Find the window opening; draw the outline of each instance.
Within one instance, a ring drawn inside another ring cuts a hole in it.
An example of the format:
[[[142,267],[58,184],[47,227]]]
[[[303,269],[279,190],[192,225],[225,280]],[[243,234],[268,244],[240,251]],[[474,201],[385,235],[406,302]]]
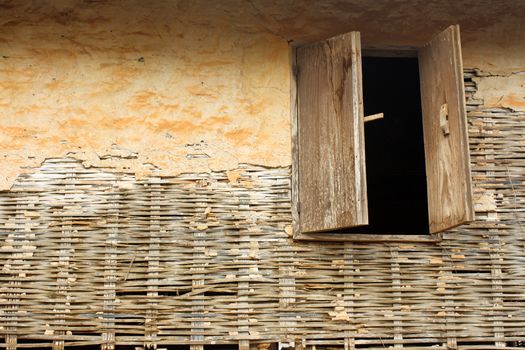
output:
[[[369,225],[341,230],[341,232],[356,233],[391,234],[429,234],[427,192],[419,72],[417,57],[362,57],[364,116],[383,113],[383,118],[365,123],[365,148]]]
[[[379,50],[372,48],[362,54],[359,32],[345,33],[314,43],[297,47],[294,52],[292,78],[296,83],[291,91],[292,103],[292,218],[294,239],[317,240],[345,240],[368,241],[370,232],[382,240],[403,240],[407,234],[417,240],[432,241],[440,237],[427,235],[438,233],[474,220],[471,189],[470,168],[459,29],[455,24],[444,30],[422,47]]]

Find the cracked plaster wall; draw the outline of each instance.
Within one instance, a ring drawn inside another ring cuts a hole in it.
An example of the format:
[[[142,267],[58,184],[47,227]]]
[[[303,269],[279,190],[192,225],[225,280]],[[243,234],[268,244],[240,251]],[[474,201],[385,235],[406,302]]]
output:
[[[317,3],[298,2],[293,4],[276,1],[159,1],[146,3],[137,1],[0,1],[0,189],[9,188],[18,174],[28,171],[46,158],[70,155],[84,160],[85,165],[106,166],[135,173],[139,177],[156,168],[163,174],[235,169],[240,162],[269,166],[285,166],[290,164],[289,67],[288,40],[309,41],[350,30],[360,29],[364,44],[420,45],[441,28],[452,23],[461,24],[465,67],[481,69],[486,76],[477,79],[478,91],[476,97],[484,100],[486,105],[525,111],[525,32],[521,16],[501,5],[501,14],[488,9],[476,22],[467,7],[438,12],[430,1],[424,16],[413,10],[422,6],[417,0],[406,0],[406,6],[393,7],[390,2],[378,1],[366,8],[354,1],[327,1],[322,7]],[[390,15],[386,18],[377,15],[387,10]],[[491,13],[503,17],[490,21]],[[386,25],[377,26],[379,20]]]
[[[473,80],[477,83],[478,89],[475,98],[483,100],[486,107],[496,107],[507,108],[516,111],[525,111],[525,71],[521,71],[500,75],[489,75],[482,77],[476,78]]]
[[[148,2],[147,8],[129,9],[130,2],[12,2],[2,3],[0,14],[0,188],[8,188],[18,174],[50,157],[69,155],[85,160],[86,165],[108,166],[142,175],[154,166],[164,174],[229,169],[235,168],[239,162],[279,166],[290,164],[288,43],[271,34],[238,29],[224,21],[193,17],[174,2]]]
[[[479,31],[472,31],[462,35],[463,44],[464,66],[479,69],[483,76],[473,79],[477,84],[476,98],[483,100],[485,107],[499,107],[517,111],[525,111],[525,18],[522,10],[521,15],[511,16],[511,12],[499,19],[497,23],[487,26],[480,27]]]

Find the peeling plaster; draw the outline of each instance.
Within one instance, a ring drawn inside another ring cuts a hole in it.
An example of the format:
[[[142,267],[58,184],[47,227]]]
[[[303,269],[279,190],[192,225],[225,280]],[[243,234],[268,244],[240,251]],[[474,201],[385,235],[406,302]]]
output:
[[[236,168],[239,163],[265,164],[271,166],[289,165],[290,161],[289,74],[288,43],[271,34],[239,30],[228,24],[179,18],[174,21],[178,9],[169,7],[167,2],[149,7],[147,12],[130,12],[118,3],[94,3],[89,6],[70,6],[71,2],[60,2],[29,11],[24,3],[13,2],[11,7],[0,18],[0,62],[0,150],[0,189],[10,188],[16,176],[39,164],[46,158],[69,155],[81,159],[86,166],[112,167],[119,171],[133,172],[139,177],[148,173],[153,166],[163,174],[224,170]]]
[[[232,170],[242,163],[270,166],[287,166],[291,163],[288,41],[307,42],[358,29],[365,45],[421,45],[446,26],[458,22],[461,26],[465,67],[475,67],[494,76],[477,79],[479,90],[476,96],[491,105],[523,110],[523,75],[510,73],[524,71],[525,33],[523,29],[524,8],[514,1],[496,2],[408,0],[395,3],[385,0],[364,3],[360,0],[329,0],[321,2],[302,1],[290,2],[258,0],[192,1],[101,1],[63,0],[21,1],[0,0],[0,170],[0,190],[10,187],[16,176],[52,157],[73,156],[83,160],[85,165],[109,167],[143,176],[153,169],[167,175],[189,172]]]
[[[513,111],[525,111],[525,74],[521,73],[517,73],[506,76],[488,76],[472,79],[476,82],[478,90],[474,96],[477,99],[483,99],[485,107],[493,108],[494,107],[507,108]]]

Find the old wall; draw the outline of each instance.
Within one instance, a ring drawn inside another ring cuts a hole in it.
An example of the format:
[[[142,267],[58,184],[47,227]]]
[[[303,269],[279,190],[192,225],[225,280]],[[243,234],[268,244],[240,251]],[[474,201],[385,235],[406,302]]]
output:
[[[110,168],[86,167],[78,160],[67,158],[48,159],[41,167],[19,177],[10,191],[0,192],[0,339],[9,350],[18,347],[67,347],[101,344],[105,350],[120,345],[167,347],[174,344],[205,344],[236,343],[266,349],[272,341],[309,349],[326,347],[382,349],[393,346],[423,349],[518,348],[525,337],[525,285],[523,214],[525,168],[522,160],[525,113],[486,107],[475,97],[477,71],[465,70],[473,184],[477,198],[475,223],[444,233],[442,241],[386,243],[373,241],[360,243],[298,242],[291,239],[290,168],[241,165],[238,170],[161,176],[154,171],[142,179]]]
[[[469,21],[467,1],[444,11],[427,8],[422,15],[409,10],[420,2],[413,0],[390,14],[387,26],[378,26],[388,2],[378,1],[366,9],[351,1],[315,2],[286,11],[276,3],[222,1],[218,4],[178,1],[147,3],[90,1],[0,2],[0,172],[4,189],[0,194],[0,338],[8,348],[100,344],[168,345],[279,341],[307,345],[367,346],[379,348],[404,344],[422,348],[478,348],[482,345],[502,348],[518,344],[525,336],[523,204],[525,169],[522,159],[525,114],[522,108],[524,30],[507,6],[492,11],[487,1],[483,20]],[[444,234],[441,243],[303,243],[291,241],[288,39],[306,41],[358,27],[370,44],[419,44],[457,18],[462,26],[471,158],[476,205],[476,222]],[[410,14],[418,19],[409,31],[405,23]],[[499,14],[500,21],[488,21],[489,14]],[[397,35],[388,28],[405,28]]]
[[[51,157],[70,155],[85,160],[85,165],[110,165],[119,170],[127,169],[141,177],[154,165],[166,175],[184,172],[233,169],[240,163],[281,166],[290,164],[289,111],[289,63],[286,39],[301,42],[316,40],[350,30],[361,30],[364,46],[385,45],[421,45],[439,30],[451,23],[461,23],[463,31],[465,66],[478,69],[491,76],[479,81],[479,96],[492,106],[524,109],[523,90],[525,65],[520,54],[525,48],[525,32],[522,28],[521,8],[511,8],[510,2],[474,7],[467,2],[455,5],[443,11],[433,11],[435,4],[412,0],[393,10],[386,1],[378,1],[366,8],[358,3],[301,3],[224,1],[211,4],[205,1],[159,1],[154,4],[131,1],[125,3],[65,0],[59,1],[18,2],[5,0],[0,3],[0,116],[2,120],[0,139],[0,188],[9,188],[17,175]],[[379,13],[390,13],[387,22]],[[421,8],[421,13],[410,12],[414,7]]]
[[[147,163],[157,167],[165,174],[176,174],[181,172],[219,170],[235,168],[240,163],[254,163],[272,166],[287,165],[290,161],[289,114],[289,84],[287,43],[274,35],[236,28],[224,18],[199,17],[197,11],[171,2],[161,2],[144,6],[131,6],[127,3],[58,2],[5,2],[0,8],[0,115],[2,122],[0,136],[0,187],[8,188],[14,179],[25,167],[38,165],[46,158],[70,154],[85,160],[86,165],[113,165],[117,170],[130,169],[140,176],[148,170]],[[113,155],[123,156],[125,160],[113,161]]]

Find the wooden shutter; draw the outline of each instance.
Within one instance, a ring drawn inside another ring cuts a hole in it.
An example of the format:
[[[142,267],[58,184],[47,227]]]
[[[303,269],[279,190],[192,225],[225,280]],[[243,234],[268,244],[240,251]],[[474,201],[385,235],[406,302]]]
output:
[[[419,59],[425,152],[429,211],[429,224],[431,233],[442,231],[473,220],[474,214],[472,202],[470,168],[462,63],[459,26],[454,25],[439,34],[429,43],[420,50],[418,55]]]
[[[294,188],[297,192],[294,196],[298,223],[293,226],[302,233],[326,231],[368,224],[366,189],[361,69],[360,36],[358,32],[352,32],[309,45],[297,48],[296,55],[297,102],[293,140],[294,154]]]

